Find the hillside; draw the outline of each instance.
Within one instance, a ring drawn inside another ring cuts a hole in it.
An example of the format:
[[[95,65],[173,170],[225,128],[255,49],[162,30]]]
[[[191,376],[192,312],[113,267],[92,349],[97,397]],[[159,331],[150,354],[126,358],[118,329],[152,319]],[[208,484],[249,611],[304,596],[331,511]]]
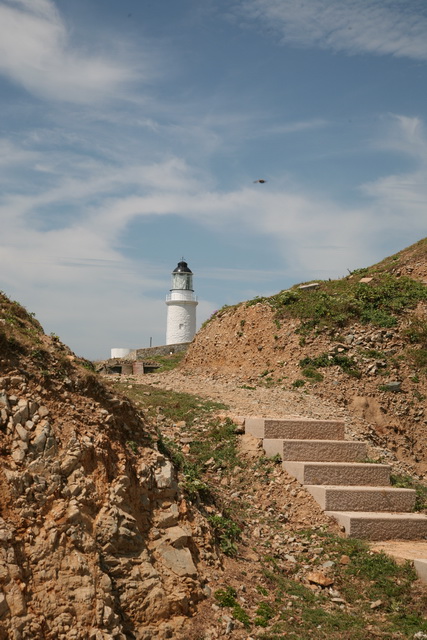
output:
[[[27,639],[155,639],[187,637],[182,626],[203,596],[205,563],[200,557],[201,549],[210,547],[211,531],[205,520],[187,502],[177,483],[176,472],[168,457],[159,452],[157,432],[127,398],[110,390],[93,373],[91,363],[78,358],[53,335],[47,336],[33,316],[17,303],[0,294],[0,442],[2,458],[0,473],[0,638]]]
[[[427,238],[369,268],[359,269],[341,280],[319,282],[316,288],[302,288],[298,285],[269,298],[259,298],[219,310],[199,331],[184,360],[180,371],[188,375],[208,375],[218,380],[234,379],[247,388],[267,387],[286,392],[297,389],[314,395],[349,411],[376,443],[384,446],[404,462],[412,464],[421,476],[427,474],[427,418],[425,401],[427,396]]]
[[[364,542],[345,538],[340,528],[277,460],[264,457],[257,439],[245,435],[240,416],[286,414],[344,418],[348,437],[370,440],[372,458],[385,457],[395,474],[413,474],[420,479],[425,473],[423,447],[425,421],[423,396],[427,393],[423,360],[426,317],[426,245],[425,240],[399,255],[342,281],[321,283],[318,289],[293,291],[223,309],[200,331],[179,370],[140,376],[96,375],[92,363],[77,357],[54,335],[45,335],[38,321],[21,306],[0,293],[0,444],[3,458],[0,473],[0,639],[175,640],[301,640],[312,637],[328,640],[361,640],[366,637],[401,640],[427,637],[427,585],[420,582],[409,563],[399,566],[383,553],[374,553]],[[384,290],[384,278],[393,278],[395,308],[374,303],[391,325],[383,328],[354,316],[367,308],[348,301],[353,286],[357,292]],[[344,299],[347,317],[340,316],[338,330],[325,313],[335,299]],[[427,511],[427,488],[418,483],[418,510]],[[314,306],[319,326],[310,326]],[[303,300],[302,309],[291,306]]]

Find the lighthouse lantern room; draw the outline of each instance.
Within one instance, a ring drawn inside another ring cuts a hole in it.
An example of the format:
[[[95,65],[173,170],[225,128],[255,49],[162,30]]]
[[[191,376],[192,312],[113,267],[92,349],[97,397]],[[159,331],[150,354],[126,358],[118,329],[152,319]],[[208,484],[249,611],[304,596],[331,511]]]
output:
[[[189,268],[187,263],[182,259],[172,273],[172,288],[166,298],[167,316],[166,345],[191,342],[196,332],[196,307],[198,303],[193,288],[193,273]]]

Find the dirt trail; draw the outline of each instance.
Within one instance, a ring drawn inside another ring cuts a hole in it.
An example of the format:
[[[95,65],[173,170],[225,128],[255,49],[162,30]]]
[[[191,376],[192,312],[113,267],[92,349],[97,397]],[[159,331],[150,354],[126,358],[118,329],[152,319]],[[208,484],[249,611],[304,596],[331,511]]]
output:
[[[368,456],[373,459],[380,459],[390,465],[394,473],[417,475],[415,465],[398,458],[393,450],[384,447],[383,441],[378,439],[377,435],[371,424],[346,407],[340,406],[333,396],[321,397],[304,389],[289,390],[278,386],[271,387],[265,386],[252,387],[243,383],[237,375],[210,376],[178,370],[168,372],[148,374],[131,378],[142,384],[148,384],[172,391],[189,393],[224,404],[228,409],[223,412],[231,417],[258,416],[279,418],[293,416],[323,419],[344,419],[346,439],[367,441],[368,447]]]
[[[227,379],[220,380],[209,377],[203,377],[199,374],[182,373],[177,371],[158,373],[138,377],[140,382],[156,385],[168,390],[193,394],[226,404],[234,415],[243,415],[277,417],[295,415],[322,419],[339,417],[350,420],[350,417],[346,411],[332,400],[319,399],[317,396],[306,391],[297,390],[293,391],[285,390],[278,387],[246,387],[232,376]]]
[[[284,570],[292,573],[294,555],[306,549],[304,540],[300,533],[307,529],[315,531],[326,527],[331,534],[343,535],[338,525],[325,514],[300,484],[278,465],[270,475],[267,484],[263,469],[256,470],[256,458],[261,455],[261,449],[250,449],[251,442],[245,444],[243,436],[239,446],[242,456],[254,456],[249,477],[238,470],[230,476],[218,474],[209,479],[215,483],[223,504],[233,507],[233,499],[246,503],[248,509],[244,522],[238,560],[224,557],[222,569],[216,569],[209,578],[209,587],[212,593],[230,584],[239,594],[242,581],[247,585],[244,595],[246,608],[256,610],[259,594],[248,585],[262,584],[262,559],[265,554],[273,554]],[[254,415],[275,417],[296,416],[325,419],[330,418],[343,418],[346,425],[346,437],[350,439],[364,439],[369,429],[366,423],[345,408],[338,406],[332,398],[324,399],[302,389],[288,390],[276,386],[250,388],[232,375],[215,377],[175,370],[168,372],[139,376],[137,382],[177,392],[185,392],[222,403],[229,408],[225,413],[232,417]],[[237,640],[246,640],[248,636],[243,627],[235,620],[230,621],[210,599],[199,605],[189,637],[199,639],[203,629],[204,637],[215,639],[226,636],[224,629],[227,620],[235,625],[230,635]],[[389,541],[385,543],[375,543],[374,548],[394,556],[399,563],[412,557],[427,558],[427,545],[425,541],[408,543]],[[293,578],[306,584],[306,576],[315,561],[308,552],[305,565]],[[370,456],[384,455],[385,450],[370,444]],[[401,464],[387,451],[389,463],[401,472]],[[171,432],[168,436],[174,438],[178,434]],[[335,597],[339,591],[331,590]]]

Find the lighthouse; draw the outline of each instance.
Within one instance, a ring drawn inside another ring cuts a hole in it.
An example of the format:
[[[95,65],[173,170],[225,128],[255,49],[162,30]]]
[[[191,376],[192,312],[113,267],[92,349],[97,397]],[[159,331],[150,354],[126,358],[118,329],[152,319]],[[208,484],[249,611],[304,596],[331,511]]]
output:
[[[166,345],[191,342],[196,332],[196,307],[198,303],[193,288],[193,273],[189,268],[187,263],[182,259],[172,273],[172,286],[170,292],[166,297],[167,315]]]

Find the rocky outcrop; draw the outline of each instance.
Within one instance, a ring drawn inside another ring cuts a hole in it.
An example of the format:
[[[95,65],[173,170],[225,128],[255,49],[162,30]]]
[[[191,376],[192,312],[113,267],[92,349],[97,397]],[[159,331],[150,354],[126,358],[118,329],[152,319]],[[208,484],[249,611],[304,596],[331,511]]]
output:
[[[71,374],[65,379],[50,379],[44,384],[24,370],[7,371],[7,361],[3,360],[0,381],[0,430],[2,457],[0,476],[0,638],[55,638],[100,640],[134,638],[141,639],[185,637],[185,623],[204,593],[203,566],[199,549],[203,546],[210,547],[209,530],[201,517],[185,500],[179,489],[175,470],[170,460],[158,451],[153,432],[128,401],[114,396],[92,377]]]

